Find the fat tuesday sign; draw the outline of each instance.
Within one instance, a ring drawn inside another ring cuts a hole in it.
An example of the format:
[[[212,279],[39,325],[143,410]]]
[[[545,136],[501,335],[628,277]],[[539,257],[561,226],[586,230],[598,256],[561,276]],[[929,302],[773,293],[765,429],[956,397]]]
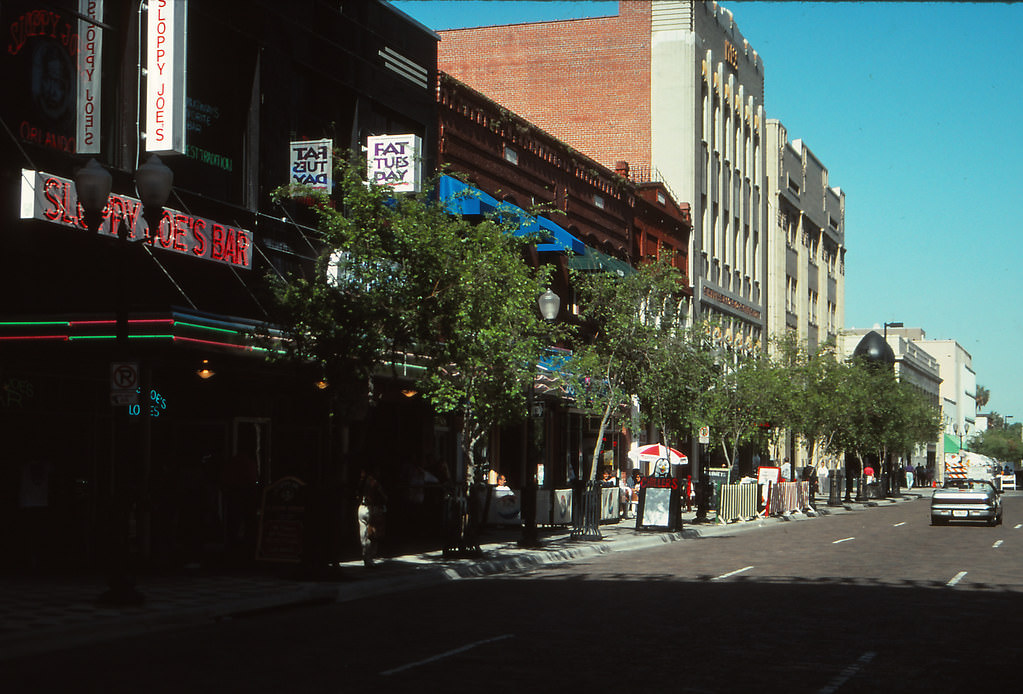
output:
[[[122,225],[127,225],[127,240],[145,242],[153,247],[238,268],[252,269],[252,232],[214,221],[166,208],[156,233],[152,232],[143,217],[141,201],[131,197],[113,194],[109,197],[98,233],[102,236],[117,238]],[[87,230],[73,181],[48,173],[22,169],[21,218],[41,220],[84,231]]]
[[[422,175],[421,146],[421,138],[415,135],[403,135],[372,136],[367,139],[368,179],[371,183],[388,186],[397,192],[420,192]]]
[[[291,141],[290,146],[290,170],[292,183],[307,185],[313,189],[322,191],[328,194],[332,193],[332,140],[328,139],[309,141]]]

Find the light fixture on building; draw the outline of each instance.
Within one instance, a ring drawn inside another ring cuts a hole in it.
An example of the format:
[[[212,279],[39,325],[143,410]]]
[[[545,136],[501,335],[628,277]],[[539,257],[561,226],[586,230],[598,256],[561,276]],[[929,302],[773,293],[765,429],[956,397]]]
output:
[[[402,395],[406,397],[406,398],[410,398],[414,397],[417,393],[417,391],[413,389],[402,389],[401,391]]]
[[[83,209],[83,220],[90,232],[95,233],[99,228],[102,222],[103,212],[107,205],[112,188],[112,176],[95,158],[91,158],[75,175],[75,183],[77,198]]]
[[[315,387],[319,390],[325,390],[329,384],[325,378],[320,378],[314,383]]]
[[[203,359],[200,367],[195,373],[203,380],[207,380],[211,378],[215,375],[215,371],[211,367],[208,359]]]
[[[541,314],[546,320],[551,321],[555,319],[559,313],[561,300],[559,296],[550,289],[548,289],[538,298],[538,304]]]

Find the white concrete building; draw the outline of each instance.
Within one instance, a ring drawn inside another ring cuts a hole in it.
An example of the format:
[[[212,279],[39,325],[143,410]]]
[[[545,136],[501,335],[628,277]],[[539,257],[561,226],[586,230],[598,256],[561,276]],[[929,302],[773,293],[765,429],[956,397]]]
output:
[[[769,235],[767,241],[767,332],[772,337],[794,330],[810,349],[838,335],[844,324],[845,304],[845,193],[839,188],[830,186],[828,170],[801,140],[789,141],[785,127],[776,119],[767,119],[767,167]]]

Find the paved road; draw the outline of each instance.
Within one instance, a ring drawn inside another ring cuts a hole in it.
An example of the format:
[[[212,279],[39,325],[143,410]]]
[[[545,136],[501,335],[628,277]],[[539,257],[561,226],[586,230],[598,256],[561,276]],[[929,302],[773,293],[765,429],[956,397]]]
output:
[[[1006,496],[1006,526],[929,527],[926,500],[789,523],[647,550],[613,554],[518,574],[470,580],[351,603],[297,609],[1,663],[0,677],[6,691],[61,691],[70,688],[114,692],[244,691],[249,692],[448,691],[523,692],[595,691],[604,692],[970,692],[1013,682],[1023,652],[1019,636],[1023,574],[1023,496]]]

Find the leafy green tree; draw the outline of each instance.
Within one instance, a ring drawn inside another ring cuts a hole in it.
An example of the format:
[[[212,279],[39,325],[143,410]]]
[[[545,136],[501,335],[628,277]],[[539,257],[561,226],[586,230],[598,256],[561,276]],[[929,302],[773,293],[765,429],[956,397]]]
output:
[[[791,390],[784,377],[784,371],[777,368],[765,354],[758,354],[742,359],[735,357],[730,353],[721,353],[718,362],[719,372],[714,381],[701,397],[699,405],[699,416],[704,424],[710,426],[711,446],[720,446],[729,467],[733,465],[739,448],[762,434],[761,424],[769,421],[785,409]]]
[[[675,334],[684,331],[685,310],[683,288],[685,283],[678,270],[663,262],[643,264],[636,273],[623,277],[611,273],[574,272],[571,279],[577,291],[582,329],[576,337],[566,388],[575,394],[577,407],[601,420],[589,471],[580,471],[580,478],[595,478],[599,470],[600,443],[610,421],[630,406],[632,396],[640,392],[660,349],[664,349]]]
[[[688,438],[700,423],[698,406],[702,397],[713,383],[718,371],[706,330],[701,326],[686,329],[664,330],[652,335],[643,358],[646,366],[642,372],[638,386],[638,395],[646,420],[652,422],[660,433],[660,442],[666,446],[675,445],[681,440]]]
[[[971,438],[967,446],[968,450],[982,454],[998,460],[1017,464],[1023,461],[1023,423],[1015,423],[1003,429],[996,429],[990,428]]]
[[[793,434],[806,444],[809,460],[812,465],[823,453],[836,452],[833,444],[844,412],[845,403],[837,397],[847,366],[840,362],[836,355],[834,342],[823,343],[811,351],[791,333],[780,340],[777,360],[778,366],[785,374],[784,378],[792,386],[791,394],[783,410],[782,423],[790,428]]]
[[[537,314],[536,299],[547,285],[546,271],[532,268],[524,261],[525,248],[533,240],[510,233],[519,221],[506,213],[474,224],[452,214],[430,193],[395,196],[388,188],[365,184],[365,164],[353,158],[338,165],[334,200],[297,186],[280,190],[278,197],[308,200],[318,219],[320,257],[315,275],[274,281],[277,300],[275,319],[282,326],[288,357],[321,368],[334,394],[335,413],[345,420],[364,402],[372,374],[385,362],[410,354],[426,367],[419,386],[438,411],[461,414],[461,444],[468,462],[467,483],[475,478],[477,444],[497,425],[524,417],[526,388],[541,347],[549,341],[548,328]]]
[[[858,458],[862,466],[868,455],[877,456],[877,460],[886,460],[889,452],[904,454],[909,453],[915,445],[934,441],[942,427],[939,410],[910,384],[898,381],[890,369],[857,359],[850,362],[844,372],[845,376],[839,382],[838,396],[844,405],[844,413],[833,439],[834,448],[852,453]]]

